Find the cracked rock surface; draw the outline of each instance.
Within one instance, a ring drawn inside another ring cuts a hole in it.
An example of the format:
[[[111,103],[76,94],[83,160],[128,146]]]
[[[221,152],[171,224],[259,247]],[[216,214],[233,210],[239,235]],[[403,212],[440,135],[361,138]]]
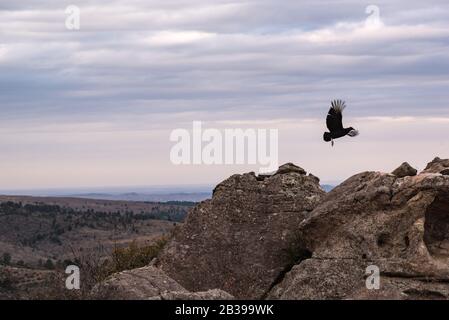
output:
[[[270,292],[268,297],[274,299],[366,299],[370,298],[389,299],[447,299],[449,295],[449,177],[439,174],[447,160],[433,161],[425,171],[415,177],[407,176],[400,178],[394,175],[376,172],[365,172],[352,177],[330,192],[305,221],[298,226],[300,243],[303,249],[311,252],[311,257],[298,263]],[[368,290],[366,286],[366,268],[371,265],[378,266],[380,273],[380,290]]]
[[[201,291],[218,288],[230,293],[237,298],[263,298],[276,280],[294,263],[296,253],[292,247],[298,226],[320,202],[325,195],[315,176],[307,176],[303,169],[292,164],[282,165],[276,174],[257,176],[253,173],[232,176],[221,183],[215,188],[212,199],[203,201],[190,212],[183,226],[179,229],[158,258],[156,265],[187,289],[193,291]]]

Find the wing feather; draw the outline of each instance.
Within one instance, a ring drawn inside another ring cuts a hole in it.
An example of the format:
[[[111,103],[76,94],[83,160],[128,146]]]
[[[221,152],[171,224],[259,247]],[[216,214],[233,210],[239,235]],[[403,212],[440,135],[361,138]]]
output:
[[[326,118],[326,125],[330,132],[342,130],[343,129],[342,118],[342,113],[346,106],[345,102],[341,100],[335,100],[331,102],[331,108],[330,108]]]

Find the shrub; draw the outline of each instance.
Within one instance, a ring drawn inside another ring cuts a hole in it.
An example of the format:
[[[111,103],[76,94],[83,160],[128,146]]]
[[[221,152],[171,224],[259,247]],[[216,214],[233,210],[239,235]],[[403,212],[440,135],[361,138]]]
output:
[[[149,264],[152,259],[156,257],[167,242],[167,237],[163,237],[157,240],[153,244],[144,246],[139,246],[134,240],[128,247],[122,248],[116,247],[112,254],[111,270],[110,268],[111,273],[114,273],[126,270],[143,267]]]
[[[6,252],[6,253],[3,254],[2,259],[2,264],[6,265],[10,265],[11,261],[11,254]]]
[[[53,270],[55,267],[52,260],[51,259],[47,259],[47,260],[44,265],[44,268],[51,270]]]
[[[167,242],[169,238],[164,236],[154,241],[151,245],[140,246],[134,241],[124,248],[115,247],[109,257],[105,259],[104,247],[100,246],[94,250],[82,254],[80,249],[77,253],[72,247],[73,259],[73,264],[79,266],[82,276],[82,283],[80,292],[78,292],[79,298],[90,298],[90,290],[98,283],[104,280],[112,274],[126,270],[142,267],[148,265],[152,259],[156,257]]]
[[[96,284],[104,280],[112,274],[126,270],[146,266],[152,259],[156,257],[167,242],[169,237],[161,237],[150,245],[140,246],[134,241],[126,247],[122,248],[115,247],[109,257],[105,259],[106,253],[104,247],[100,246],[92,250],[82,250],[72,248],[73,259],[61,262],[61,267],[71,264],[77,265],[80,269],[81,273],[81,290],[74,290],[72,291],[65,289],[64,280],[65,274],[60,270],[55,273],[56,279],[45,284],[45,290],[34,294],[33,299],[64,299],[76,300],[81,299],[98,299],[98,297],[92,295],[91,290]],[[54,263],[50,259],[44,265],[46,268],[50,262],[54,269]]]
[[[5,268],[0,267],[0,292],[3,291],[12,291],[14,288],[13,283],[15,282],[12,280],[12,276],[9,270]]]

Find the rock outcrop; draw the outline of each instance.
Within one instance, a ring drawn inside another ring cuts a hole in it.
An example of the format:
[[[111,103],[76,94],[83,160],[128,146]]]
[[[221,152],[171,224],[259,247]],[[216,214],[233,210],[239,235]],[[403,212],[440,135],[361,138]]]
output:
[[[276,173],[257,176],[253,173],[232,176],[218,185],[214,190],[212,199],[204,201],[191,210],[185,222],[176,232],[152,266],[120,273],[113,276],[99,287],[97,292],[112,292],[126,298],[149,299],[231,299],[235,296],[239,299],[267,298],[272,299],[449,299],[449,165],[449,161],[436,158],[419,174],[405,162],[394,173],[364,172],[350,178],[327,194],[319,187],[319,179],[291,163],[281,166]],[[367,272],[379,271],[380,287],[370,289],[367,283],[375,275]]]
[[[424,172],[416,176],[407,176],[400,178],[394,175],[376,172],[366,172],[353,176],[329,193],[322,202],[298,227],[298,248],[310,253],[308,258],[295,265],[289,273],[270,292],[268,297],[274,299],[365,299],[369,298],[410,299],[449,299],[449,177],[438,173],[445,168],[449,161],[438,159],[429,164]],[[380,290],[369,290],[366,285],[367,270],[368,266],[376,266],[380,272]]]
[[[292,247],[299,225],[321,201],[325,194],[319,185],[317,177],[307,176],[304,170],[292,164],[285,164],[275,174],[257,176],[253,173],[232,176],[218,185],[214,190],[212,199],[202,202],[190,212],[183,226],[179,229],[158,258],[156,265],[187,289],[193,291],[201,291],[217,288],[224,290],[239,298],[263,298],[272,286],[304,253]]]
[[[174,280],[169,277],[161,270],[151,266],[130,270],[114,274],[93,288],[92,293],[92,297],[98,299],[145,300],[230,300],[234,298],[231,295],[221,290],[216,289],[203,292],[190,292],[183,287]]]
[[[283,174],[295,172],[301,175],[305,175],[306,173],[306,171],[302,168],[292,163],[288,163],[279,167],[275,174]]]
[[[402,178],[408,176],[414,176],[417,174],[417,170],[416,169],[412,167],[406,162],[405,162],[391,173],[399,178]]]
[[[430,173],[440,173],[446,176],[449,169],[449,159],[441,159],[437,157],[428,164],[423,172]]]

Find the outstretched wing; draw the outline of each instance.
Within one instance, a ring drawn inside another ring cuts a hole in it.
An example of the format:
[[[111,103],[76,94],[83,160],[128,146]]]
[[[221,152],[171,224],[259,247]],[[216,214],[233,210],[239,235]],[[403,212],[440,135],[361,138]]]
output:
[[[346,106],[344,101],[340,100],[335,100],[331,102],[331,107],[327,115],[326,122],[327,128],[328,128],[330,132],[342,130],[343,129],[342,118],[342,112]]]

